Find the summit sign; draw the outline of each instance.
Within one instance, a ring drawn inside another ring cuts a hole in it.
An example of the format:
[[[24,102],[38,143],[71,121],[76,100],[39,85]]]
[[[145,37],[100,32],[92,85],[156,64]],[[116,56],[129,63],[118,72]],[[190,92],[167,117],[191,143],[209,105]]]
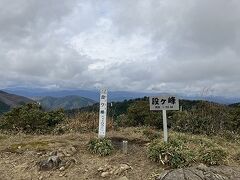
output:
[[[179,99],[177,97],[173,96],[169,96],[161,97],[163,96],[160,96],[156,97],[151,97],[149,98],[150,102],[150,110],[158,111],[159,110],[179,110]]]
[[[156,97],[149,97],[150,109],[150,110],[154,111],[158,111],[162,110],[163,122],[164,140],[164,142],[166,142],[168,141],[167,118],[167,110],[179,110],[179,99],[175,96],[158,96]]]

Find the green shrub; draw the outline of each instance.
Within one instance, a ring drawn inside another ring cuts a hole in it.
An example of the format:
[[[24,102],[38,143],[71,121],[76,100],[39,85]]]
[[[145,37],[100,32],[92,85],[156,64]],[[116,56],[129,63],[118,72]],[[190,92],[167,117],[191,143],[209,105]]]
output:
[[[203,163],[207,165],[216,165],[223,164],[224,160],[227,158],[228,154],[226,151],[211,141],[203,137],[198,137],[185,134],[179,134],[173,133],[168,142],[166,143],[161,140],[157,139],[151,142],[147,152],[148,156],[151,160],[162,164],[163,165],[168,166],[172,168],[176,168],[185,167],[197,163]]]
[[[148,150],[148,156],[152,161],[159,162],[163,165],[169,166],[173,168],[177,168],[181,167],[188,166],[194,158],[192,158],[193,156],[193,152],[190,151],[183,146],[183,142],[181,141],[175,140],[171,140],[167,143],[163,142],[164,141],[154,140],[156,141],[152,142]]]
[[[205,150],[201,151],[199,157],[201,162],[207,165],[221,165],[219,164],[223,163],[224,159],[226,158],[228,154],[223,149],[219,148],[209,148],[207,149],[203,149]]]
[[[111,140],[107,139],[103,138],[105,139],[99,139],[93,138],[95,139],[91,139],[87,145],[87,147],[90,152],[95,154],[99,154],[101,156],[105,156],[110,155],[113,151],[114,150]]]
[[[3,116],[0,121],[0,129],[7,131],[17,132],[21,131],[25,133],[47,133],[52,131],[55,126],[59,123],[63,121],[65,116],[63,110],[54,111],[48,112],[44,112],[42,111],[40,106],[36,104],[28,104],[16,108],[5,114]]]

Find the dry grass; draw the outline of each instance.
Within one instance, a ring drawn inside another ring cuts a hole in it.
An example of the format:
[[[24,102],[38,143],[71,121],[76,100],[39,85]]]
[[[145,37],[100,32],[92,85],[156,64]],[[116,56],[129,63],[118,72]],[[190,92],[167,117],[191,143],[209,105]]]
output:
[[[121,149],[116,148],[112,155],[105,157],[101,157],[92,154],[88,151],[86,146],[90,139],[97,136],[97,134],[93,132],[79,133],[74,132],[61,135],[27,135],[23,134],[13,135],[0,135],[0,179],[8,180],[9,179],[38,179],[42,176],[45,179],[53,180],[62,179],[71,179],[75,180],[87,179],[91,180],[102,179],[97,169],[107,164],[115,166],[123,163],[127,163],[131,165],[133,169],[121,175],[125,175],[132,180],[154,179],[154,174],[158,174],[162,172],[162,168],[159,164],[150,161],[147,156],[147,150],[150,140],[144,134],[145,128],[120,128],[119,131],[109,130],[107,133],[107,137],[120,143],[123,140],[129,140],[128,154],[123,154]],[[72,146],[76,147],[77,153],[70,157],[76,159],[76,164],[63,172],[60,172],[59,170],[47,172],[40,172],[37,170],[36,163],[45,156],[49,155],[50,152],[71,147]],[[198,144],[202,141],[211,143],[215,143],[225,149],[229,155],[225,163],[231,165],[239,166],[239,160],[237,158],[239,154],[240,144],[217,136],[212,137],[179,133],[170,131],[169,137],[180,138],[193,143],[189,143],[189,148],[196,148],[196,146],[190,146],[190,144]],[[43,157],[38,155],[38,153],[41,149],[44,152]],[[106,179],[116,179],[118,176],[112,176]],[[6,151],[7,148],[12,148],[12,151]],[[162,139],[162,132],[156,131],[161,134]]]
[[[236,137],[236,141],[228,141],[230,140],[222,136],[215,136],[199,135],[195,135],[188,133],[182,133],[171,131],[170,132],[170,139],[171,137],[174,139],[179,139],[185,141],[186,146],[190,149],[194,149],[196,150],[200,149],[204,146],[208,147],[213,146],[214,146],[221,149],[228,154],[227,158],[225,159],[223,163],[227,165],[238,166],[240,165],[238,161],[236,159],[236,154],[239,153],[240,145],[239,137]]]
[[[94,112],[78,112],[80,113],[76,113],[73,117],[67,119],[62,123],[58,125],[55,129],[55,132],[61,132],[65,133],[74,132],[78,132],[82,133],[87,132],[97,131],[98,127],[99,118],[99,114]],[[110,117],[107,117],[107,129],[113,129],[113,125],[112,121]]]
[[[97,137],[97,134],[92,132],[84,133],[71,133],[60,135],[30,135],[18,134],[17,136],[11,135],[2,140],[0,147],[0,172],[4,172],[0,175],[0,179],[37,179],[41,176],[45,179],[81,179],[89,179],[91,180],[102,179],[97,169],[106,165],[117,166],[122,163],[128,163],[134,168],[124,174],[129,178],[134,180],[149,179],[153,173],[159,173],[163,170],[158,165],[149,161],[146,155],[146,142],[141,142],[139,141],[143,136],[141,128],[126,128],[119,131],[110,131],[106,133],[109,138],[120,137],[125,139],[129,139],[128,154],[123,154],[121,149],[116,148],[112,155],[107,157],[101,157],[91,154],[87,149],[87,144],[92,137]],[[38,155],[39,150],[43,152],[43,156],[47,156],[50,152],[61,149],[66,149],[72,146],[76,147],[77,153],[72,156],[76,161],[75,165],[63,172],[57,171],[59,170],[48,172],[38,172],[36,164],[42,157]],[[115,179],[120,176],[114,175],[108,179]],[[65,173],[64,177],[60,177],[58,176]]]

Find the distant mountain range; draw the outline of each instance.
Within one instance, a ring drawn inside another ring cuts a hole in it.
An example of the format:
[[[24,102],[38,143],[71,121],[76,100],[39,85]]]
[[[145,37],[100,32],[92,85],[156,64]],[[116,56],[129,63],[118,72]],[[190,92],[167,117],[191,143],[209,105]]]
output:
[[[4,91],[6,91],[10,93],[14,93],[20,95],[32,98],[40,97],[44,97],[48,96],[53,97],[62,97],[76,95],[74,96],[79,96],[91,99],[95,101],[99,101],[99,91],[95,90],[49,90],[36,88],[32,89],[22,88],[10,88],[8,89],[4,89]],[[133,99],[150,95],[154,95],[151,93],[134,92],[120,91],[110,91],[108,97],[108,101],[122,101],[126,99],[126,100]]]
[[[61,108],[65,110],[79,109],[85,107],[93,105],[97,103],[99,98],[99,92],[95,91],[79,90],[52,91],[24,90],[18,91],[14,90],[8,90],[8,92],[0,91],[0,114],[9,111],[11,108],[28,103],[40,102],[43,108],[47,110],[53,110]],[[190,96],[186,97],[178,95],[180,99],[191,100],[203,100],[225,104],[234,107],[240,107],[240,99],[236,98],[227,98],[215,96],[207,97],[196,97]],[[118,92],[109,92],[109,102],[117,101],[119,102],[125,100],[140,98],[146,96],[153,96],[158,94],[151,93],[127,92],[116,91]],[[28,98],[21,96],[23,95],[28,96],[33,98]],[[44,97],[43,96],[47,95],[53,95]],[[77,95],[71,95],[75,93]]]
[[[53,110],[57,109],[62,108],[65,110],[78,109],[84,107],[93,105],[93,104],[97,102],[91,99],[78,96],[74,95],[62,97],[38,97],[32,98],[32,99],[6,92],[2,91],[0,91],[0,114],[6,112],[15,107],[29,103],[39,102],[44,109],[49,110]]]
[[[37,88],[18,88],[14,87],[16,88],[10,88],[3,90],[5,91],[16,94],[28,97],[46,97],[44,96],[59,97],[70,96],[75,95],[91,99],[98,102],[99,100],[99,91],[97,90],[49,90]],[[140,92],[118,91],[110,91],[108,96],[108,100],[109,102],[113,101],[117,102],[118,101],[122,101],[131,99],[140,98],[146,96],[162,95],[167,93],[158,93]],[[177,95],[180,99],[193,100],[203,100],[215,102],[225,104],[231,104],[240,102],[240,97],[234,97],[212,96],[203,96],[180,94],[174,94]]]
[[[28,103],[30,103],[34,102],[34,101],[28,98],[21,96],[13,94],[8,93],[3,91],[0,91],[0,114],[1,114],[10,110],[10,109],[18,106],[21,105]]]
[[[93,104],[97,102],[91,99],[78,96],[75,96],[71,95],[73,96],[57,97],[44,97],[41,99],[36,100],[39,102],[44,109],[49,110],[55,110],[61,108],[62,108],[65,110],[78,109],[84,107],[93,105]]]

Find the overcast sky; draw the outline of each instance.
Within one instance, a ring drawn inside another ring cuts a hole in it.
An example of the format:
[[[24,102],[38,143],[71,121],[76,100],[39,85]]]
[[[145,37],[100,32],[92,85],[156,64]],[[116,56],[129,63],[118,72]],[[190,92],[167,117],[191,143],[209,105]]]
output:
[[[189,94],[200,94],[205,91],[211,95],[240,96],[240,0],[81,0],[0,0],[0,88],[19,86],[24,87],[43,87],[55,89],[95,89],[103,86],[113,90],[149,91],[162,92],[174,92]]]

